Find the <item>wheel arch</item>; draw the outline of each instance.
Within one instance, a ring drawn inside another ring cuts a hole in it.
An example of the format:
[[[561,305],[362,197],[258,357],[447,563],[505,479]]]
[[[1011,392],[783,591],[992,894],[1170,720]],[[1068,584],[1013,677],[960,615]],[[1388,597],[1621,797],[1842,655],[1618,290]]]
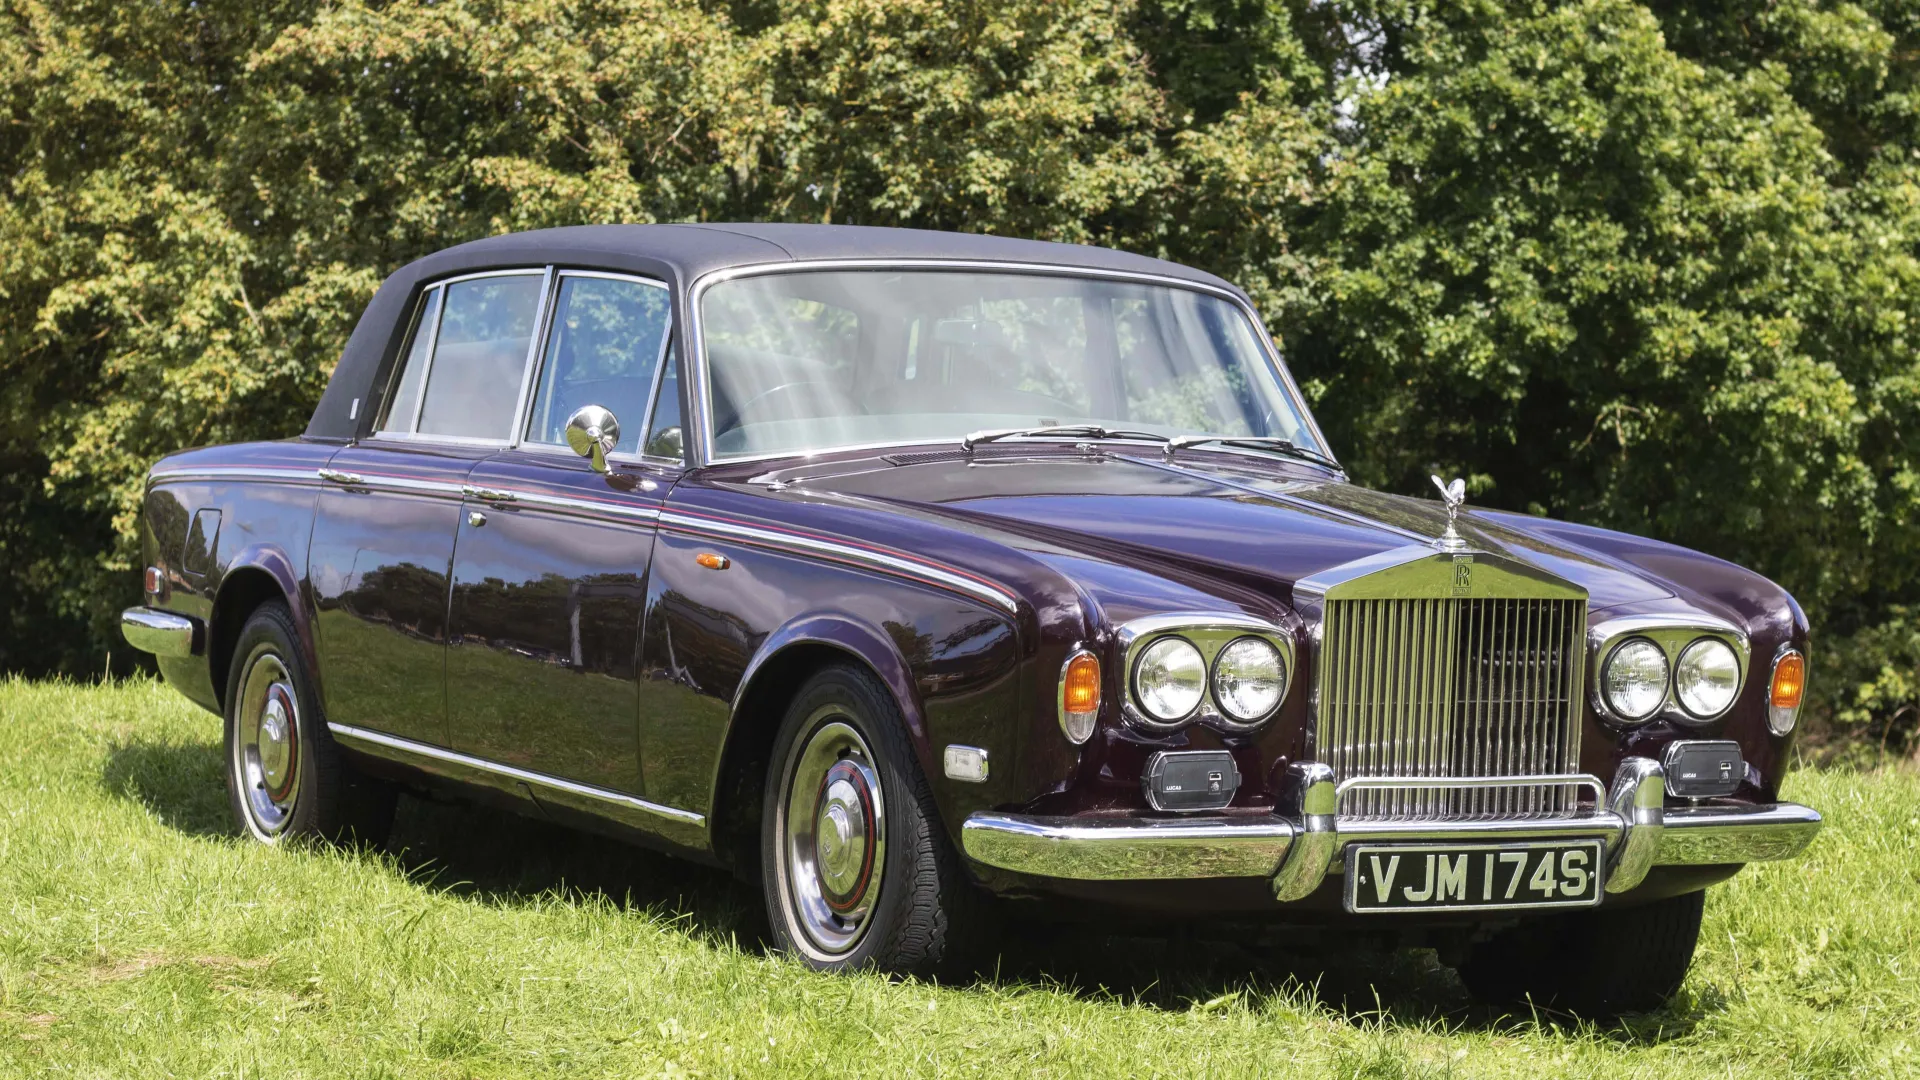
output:
[[[798,617],[767,637],[746,666],[735,694],[709,805],[713,808],[712,834],[715,852],[743,873],[758,863],[760,807],[770,749],[788,704],[804,679],[837,662],[863,667],[886,687],[900,713],[923,771],[931,767],[924,712],[912,672],[896,643],[882,630],[837,613]]]
[[[224,712],[233,649],[249,616],[262,604],[277,598],[288,605],[298,636],[298,645],[307,670],[319,678],[314,627],[291,559],[277,546],[257,544],[237,552],[223,571],[213,602],[208,629],[207,657],[213,690]]]

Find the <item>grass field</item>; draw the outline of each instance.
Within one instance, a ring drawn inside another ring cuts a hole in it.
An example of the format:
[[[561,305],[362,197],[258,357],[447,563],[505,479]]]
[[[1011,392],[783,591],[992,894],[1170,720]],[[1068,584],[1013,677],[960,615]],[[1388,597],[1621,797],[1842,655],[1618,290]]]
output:
[[[1472,1007],[1451,974],[1422,953],[1383,957],[1333,946],[1314,954],[1278,955],[1204,941],[1182,944],[1027,930],[1010,940],[1005,975],[955,987],[814,975],[761,950],[757,894],[718,874],[504,815],[403,801],[396,856],[263,849],[233,837],[220,784],[217,722],[151,682],[100,687],[0,682],[0,1071],[9,1076],[338,1077],[859,1075],[1420,1077],[1920,1075],[1920,776],[1904,771],[1799,773],[1788,792],[1828,814],[1828,828],[1804,861],[1753,868],[1710,894],[1702,950],[1682,995],[1669,1010],[1599,1029],[1544,1016],[1500,1017]]]

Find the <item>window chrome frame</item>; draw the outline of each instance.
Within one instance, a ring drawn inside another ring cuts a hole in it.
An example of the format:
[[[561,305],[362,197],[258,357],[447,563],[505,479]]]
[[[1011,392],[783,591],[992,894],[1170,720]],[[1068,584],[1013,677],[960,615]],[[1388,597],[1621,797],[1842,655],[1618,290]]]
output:
[[[544,314],[549,305],[554,277],[554,266],[548,265],[491,270],[455,275],[429,283],[421,292],[419,304],[424,305],[427,296],[438,289],[443,294],[432,329],[419,395],[408,429],[404,432],[375,430],[366,437],[370,440],[461,446],[503,448],[511,445],[511,433],[522,423],[530,366],[542,353],[546,322]],[[516,403],[514,425],[500,438],[431,434],[418,431],[437,354],[438,338],[446,307],[446,291],[450,286],[468,281],[504,277],[536,277],[541,277],[541,292],[537,301],[534,330],[527,357],[523,360],[522,383]],[[392,393],[404,376],[406,356],[420,331],[420,317],[417,311],[414,318],[416,324],[403,346],[400,361],[389,375],[388,398],[382,405],[383,410],[390,406]]]
[[[890,270],[975,272],[1029,276],[1074,278],[1172,287],[1215,297],[1234,305],[1250,322],[1254,336],[1282,390],[1302,418],[1318,449],[1338,466],[1338,462],[1283,357],[1251,303],[1236,292],[1196,281],[1154,273],[1010,261],[927,258],[849,258],[788,261],[724,268],[702,274],[688,287],[687,310],[689,382],[688,393],[693,414],[682,418],[683,432],[690,431],[694,437],[683,442],[693,451],[691,464],[698,466],[737,464],[788,458],[811,458],[822,454],[917,445],[958,440],[902,439],[720,457],[715,454],[709,360],[706,347],[701,306],[707,291],[718,284],[746,277],[828,271]]]
[[[609,462],[671,468],[685,468],[687,461],[645,453],[650,427],[664,381],[666,362],[672,351],[672,335],[677,323],[673,309],[671,286],[660,280],[639,275],[600,270],[549,267],[551,285],[545,295],[538,352],[526,373],[516,425],[507,449],[575,458],[579,456],[568,445],[530,440],[527,436],[538,379],[549,358],[546,343],[557,315],[561,280],[568,277],[621,281],[657,288],[667,293],[667,318],[640,423],[640,451],[612,453],[605,456]]]

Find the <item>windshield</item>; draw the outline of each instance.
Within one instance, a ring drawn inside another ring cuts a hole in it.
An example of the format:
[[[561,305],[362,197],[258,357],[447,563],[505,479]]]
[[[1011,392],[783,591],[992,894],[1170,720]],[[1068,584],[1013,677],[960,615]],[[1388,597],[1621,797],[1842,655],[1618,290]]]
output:
[[[701,334],[706,353],[714,456],[719,459],[816,451],[854,445],[958,440],[978,430],[1089,424],[1173,436],[1197,434],[1285,439],[1311,450],[1323,450],[1244,311],[1226,299],[1184,288],[1060,275],[884,269],[791,272],[735,278],[708,288],[701,302]]]

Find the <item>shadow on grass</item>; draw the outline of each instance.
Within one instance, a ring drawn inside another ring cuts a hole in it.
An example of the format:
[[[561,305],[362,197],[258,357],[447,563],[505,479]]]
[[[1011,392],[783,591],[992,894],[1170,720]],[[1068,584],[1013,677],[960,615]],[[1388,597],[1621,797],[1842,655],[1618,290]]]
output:
[[[1178,1012],[1279,1001],[1294,1009],[1322,1009],[1359,1027],[1518,1032],[1546,1026],[1585,1031],[1621,1045],[1648,1045],[1683,1037],[1725,1002],[1682,997],[1667,1009],[1589,1028],[1564,1015],[1496,1010],[1474,1003],[1455,975],[1428,950],[1387,949],[1368,937],[1325,930],[1267,930],[1172,921],[1148,931],[1013,920],[1002,931],[998,953],[970,985],[989,992],[1041,986],[1091,999],[1119,1001]],[[387,848],[396,867],[421,883],[481,902],[504,905],[546,902],[556,895],[652,912],[714,948],[766,953],[768,934],[761,893],[726,873],[614,840],[483,805],[438,802],[403,795]],[[144,805],[168,826],[194,836],[233,836],[218,746],[134,741],[111,750],[102,780],[110,792]]]

